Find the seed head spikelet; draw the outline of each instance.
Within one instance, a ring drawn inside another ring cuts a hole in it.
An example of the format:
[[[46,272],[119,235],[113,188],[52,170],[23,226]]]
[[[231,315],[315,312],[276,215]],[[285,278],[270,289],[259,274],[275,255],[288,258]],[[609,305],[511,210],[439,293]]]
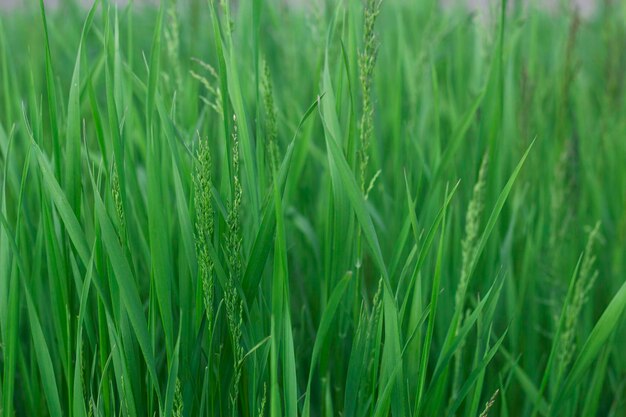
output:
[[[121,191],[118,172],[115,162],[113,164],[111,176],[111,187],[113,199],[118,220],[119,224],[119,238],[121,243],[124,244],[126,237],[126,222],[124,210],[122,200]]]
[[[479,234],[481,214],[484,208],[484,197],[486,185],[486,178],[488,170],[488,154],[485,154],[482,161],[477,180],[474,187],[472,197],[468,206],[466,216],[464,239],[461,243],[462,249],[462,263],[460,279],[455,298],[455,307],[462,309],[469,279],[469,270],[475,253],[477,241]]]
[[[264,412],[266,404],[267,396],[267,386],[265,382],[263,385],[263,394],[261,400],[261,401],[258,412],[258,417],[264,417]]]
[[[88,417],[94,417],[96,414],[96,405],[94,400],[93,397],[90,397],[89,400],[89,404]]]
[[[561,370],[566,368],[570,363],[576,348],[576,331],[581,311],[596,280],[598,275],[597,269],[595,269],[596,257],[594,253],[594,247],[599,238],[600,223],[598,222],[589,233],[580,268],[575,284],[572,298],[565,311],[565,321],[564,326],[559,343],[559,365]]]
[[[210,149],[207,138],[199,138],[197,154],[197,160],[194,178],[194,202],[196,218],[196,234],[195,238],[196,254],[198,261],[198,271],[199,279],[202,285],[204,306],[208,322],[209,335],[211,333],[213,320],[214,278],[213,270],[214,266],[213,261],[210,255],[208,243],[212,240],[214,229],[214,214],[211,196],[211,175],[212,165]]]
[[[373,107],[371,94],[371,90],[373,74],[378,52],[378,42],[374,30],[376,19],[380,12],[382,0],[366,0],[364,15],[363,49],[359,55],[359,76],[362,92],[362,99],[363,103],[362,114],[360,124],[360,140],[361,144],[360,155],[360,171],[361,189],[364,194],[367,191],[366,184],[367,167],[369,162],[369,150],[373,128]]]
[[[176,380],[174,398],[173,417],[183,417],[183,409],[184,405],[183,402],[182,389],[181,384],[178,378]]]
[[[182,71],[180,63],[180,51],[179,21],[177,7],[177,0],[170,0],[167,10],[167,25],[164,34],[168,59],[173,71],[172,77],[174,81],[173,89],[176,91],[180,90],[182,83]]]
[[[499,389],[496,389],[496,390],[492,396],[486,404],[485,403],[485,408],[479,417],[488,417],[489,412],[495,403],[496,398],[499,392]]]
[[[241,234],[240,208],[242,199],[242,188],[239,177],[239,146],[236,116],[233,116],[232,151],[232,194],[229,206],[227,222],[228,226],[227,251],[230,268],[229,278],[225,292],[225,302],[228,325],[233,351],[233,377],[230,392],[230,400],[231,412],[236,416],[237,403],[239,396],[239,383],[241,376],[241,371],[243,355],[243,348],[241,344],[243,303],[239,296],[237,288],[241,278],[241,247],[242,243]]]
[[[223,117],[222,100],[222,94],[219,85],[219,76],[216,70],[209,64],[197,58],[190,59],[197,64],[203,72],[207,73],[207,76],[193,70],[189,71],[191,76],[195,79],[199,81],[206,91],[207,95],[201,95],[200,98],[203,102],[211,108],[221,117]]]
[[[220,7],[224,16],[225,22],[225,28],[229,33],[229,34],[233,32],[234,26],[234,20],[232,20],[229,2],[228,0],[220,0]]]
[[[382,297],[383,285],[382,277],[378,283],[378,289],[374,296],[372,303],[372,308],[368,318],[367,314],[367,325],[365,337],[366,358],[368,358],[366,363],[368,375],[375,375],[378,369],[379,364],[375,360],[378,347],[376,338],[383,309]],[[375,390],[375,385],[374,381],[367,378],[365,382],[365,390]]]
[[[239,169],[240,162],[239,157],[239,145],[236,116],[233,116],[234,123],[232,137],[232,193],[229,205],[228,217],[227,221],[228,225],[228,244],[227,248],[231,270],[231,281],[238,282],[241,275],[241,261],[240,257],[241,245],[241,236],[240,211],[242,199],[242,188]]]
[[[125,388],[125,380],[123,375],[120,376],[121,386],[121,394],[123,397],[123,402],[125,409],[126,415],[130,416],[130,410],[128,400],[128,395]]]
[[[572,156],[572,151],[570,146],[566,146],[562,152],[555,166],[554,173],[554,180],[552,181],[550,193],[550,225],[549,248],[553,256],[558,256],[557,249],[559,244],[565,236],[566,232],[570,227],[574,212],[573,205],[567,204],[573,197],[575,184],[575,180],[568,175],[569,167]]]
[[[277,137],[277,130],[276,111],[274,103],[273,90],[270,71],[267,61],[263,60],[262,84],[266,126],[266,144],[267,154],[269,158],[270,166],[270,176],[277,168],[278,148],[276,143]]]
[[[461,311],[464,309],[466,294],[470,276],[469,276],[471,265],[476,252],[476,247],[479,234],[481,216],[484,206],[484,197],[486,185],[486,178],[488,170],[488,152],[483,157],[477,180],[474,186],[472,196],[466,212],[466,217],[464,237],[461,243],[462,253],[462,261],[461,272],[458,286],[455,295],[455,311]],[[452,388],[452,398],[455,398],[458,392],[460,382],[461,372],[462,350],[462,344],[455,352],[455,364]],[[458,334],[459,325],[454,332]]]

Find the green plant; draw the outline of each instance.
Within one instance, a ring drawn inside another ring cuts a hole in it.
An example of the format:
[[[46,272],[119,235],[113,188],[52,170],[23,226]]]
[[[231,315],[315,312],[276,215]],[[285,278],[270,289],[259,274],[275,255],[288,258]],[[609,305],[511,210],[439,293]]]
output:
[[[87,10],[70,0],[52,9],[42,2],[0,12],[0,416],[272,416],[418,417],[423,416],[618,416],[624,414],[626,273],[626,151],[625,4],[606,1],[588,18],[505,3],[477,17],[462,8],[441,8],[439,1],[389,0],[322,2],[303,6],[276,0],[226,1],[166,0],[158,7],[130,3],[122,7],[104,0]]]

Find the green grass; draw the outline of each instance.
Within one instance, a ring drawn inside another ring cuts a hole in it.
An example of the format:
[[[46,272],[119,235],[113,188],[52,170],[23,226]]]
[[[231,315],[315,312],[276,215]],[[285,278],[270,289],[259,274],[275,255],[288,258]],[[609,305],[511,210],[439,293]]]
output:
[[[626,411],[626,279],[626,14],[624,2],[609,2],[583,21],[569,9],[553,15],[536,8],[494,8],[487,17],[458,9],[443,10],[436,1],[386,0],[312,2],[302,9],[277,1],[163,1],[159,9],[135,3],[121,8],[102,0],[88,11],[71,1],[52,11],[36,0],[0,16],[0,416],[345,416],[622,416]]]

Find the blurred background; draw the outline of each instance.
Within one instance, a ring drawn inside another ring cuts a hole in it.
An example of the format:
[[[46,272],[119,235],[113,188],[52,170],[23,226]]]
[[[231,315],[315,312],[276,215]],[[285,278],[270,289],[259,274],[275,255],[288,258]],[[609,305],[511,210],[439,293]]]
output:
[[[536,0],[531,2],[537,6],[549,11],[554,12],[568,7],[577,9],[580,15],[586,17],[593,15],[596,3],[603,0]],[[466,7],[470,10],[488,10],[492,4],[498,4],[501,0],[441,0],[442,7]],[[0,0],[0,7],[7,8],[23,7],[30,3],[34,3],[33,0]],[[286,4],[299,7],[306,7],[317,0],[283,0]],[[45,0],[45,3],[51,6],[55,6],[66,0]],[[136,3],[158,3],[158,0],[132,0]],[[109,0],[113,3],[124,5],[131,0]],[[70,0],[86,4],[92,3],[92,0]],[[180,2],[190,2],[195,0],[177,0]],[[509,4],[516,2],[509,0]]]

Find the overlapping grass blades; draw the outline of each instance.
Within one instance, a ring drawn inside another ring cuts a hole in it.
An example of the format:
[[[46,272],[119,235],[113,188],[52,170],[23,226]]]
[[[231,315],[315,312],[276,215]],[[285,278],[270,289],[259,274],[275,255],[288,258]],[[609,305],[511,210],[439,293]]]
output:
[[[624,4],[609,1],[583,20],[571,10],[557,15],[502,2],[492,12],[442,8],[438,1],[378,0],[294,4],[281,1],[167,0],[154,6],[96,1],[88,11],[70,0],[53,9],[40,0],[19,10],[0,12],[0,411],[3,416],[334,416],[563,416],[624,415],[622,398],[626,373],[624,329],[626,250],[625,91]]]

